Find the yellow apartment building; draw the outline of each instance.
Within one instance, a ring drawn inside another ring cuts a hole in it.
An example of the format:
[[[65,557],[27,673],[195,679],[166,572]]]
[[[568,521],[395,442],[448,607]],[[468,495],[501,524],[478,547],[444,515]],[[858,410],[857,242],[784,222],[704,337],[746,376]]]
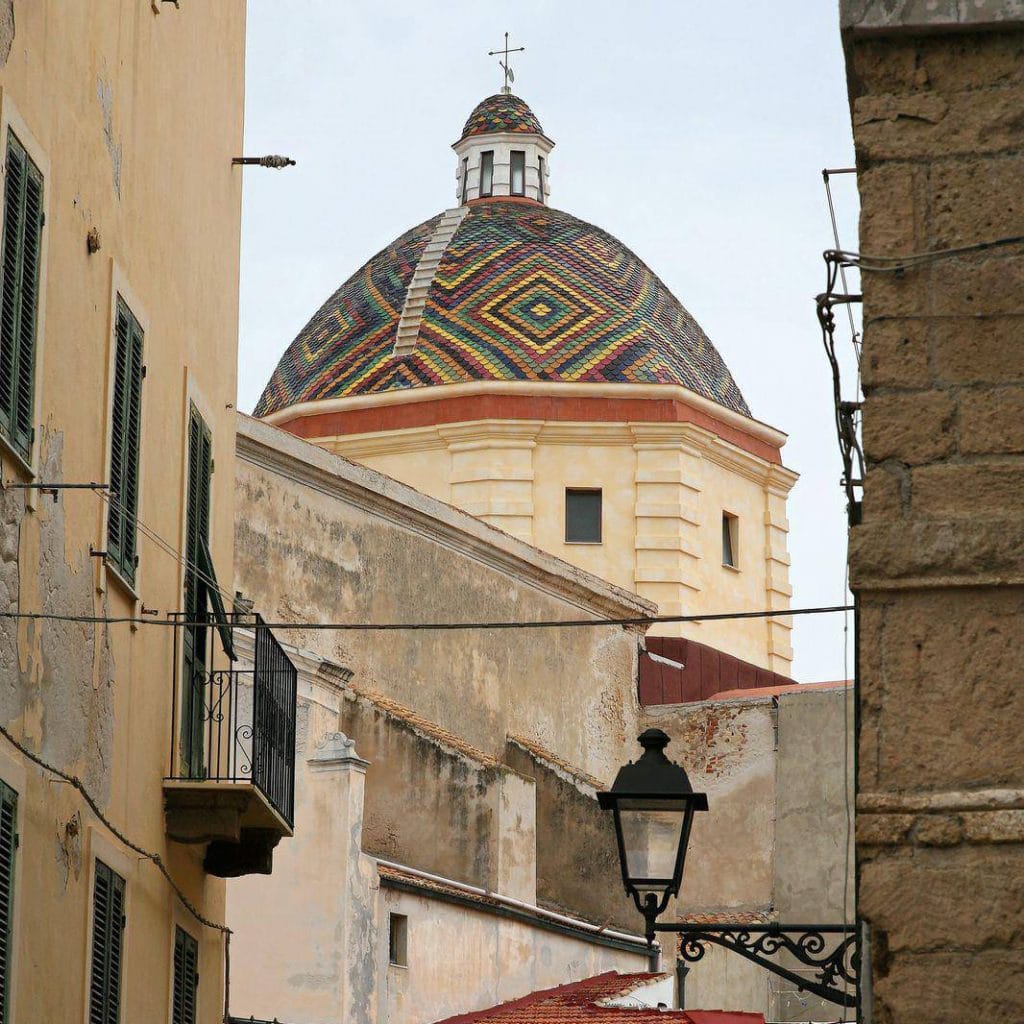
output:
[[[292,772],[287,727],[294,724],[294,672],[256,616],[234,610],[221,588],[231,586],[241,170],[232,164],[242,145],[245,0],[176,4],[150,0],[10,0],[0,5],[0,135],[3,207],[0,252],[0,761],[0,1022],[185,1023],[221,1021],[225,1008],[224,876],[269,870],[272,845],[290,832]],[[244,674],[234,657],[238,630],[254,635],[257,654]],[[269,741],[266,722],[276,714],[280,727]]]

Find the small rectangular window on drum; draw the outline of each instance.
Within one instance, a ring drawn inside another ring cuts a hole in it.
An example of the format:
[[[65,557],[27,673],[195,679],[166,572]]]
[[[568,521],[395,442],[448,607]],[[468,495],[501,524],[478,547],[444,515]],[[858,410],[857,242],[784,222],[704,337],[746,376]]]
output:
[[[486,151],[481,154],[480,177],[480,196],[491,196],[493,191],[493,173],[494,155],[493,151]]]
[[[521,196],[525,195],[525,151],[517,151],[513,150],[510,154],[510,190],[512,195]]]

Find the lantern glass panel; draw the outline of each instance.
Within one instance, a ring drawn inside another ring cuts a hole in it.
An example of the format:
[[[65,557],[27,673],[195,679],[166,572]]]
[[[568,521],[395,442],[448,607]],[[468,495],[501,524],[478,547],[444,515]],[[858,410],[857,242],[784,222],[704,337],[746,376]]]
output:
[[[679,800],[631,800],[620,800],[618,809],[627,874],[635,889],[663,890],[672,886],[683,835],[683,828],[686,817],[686,802]]]

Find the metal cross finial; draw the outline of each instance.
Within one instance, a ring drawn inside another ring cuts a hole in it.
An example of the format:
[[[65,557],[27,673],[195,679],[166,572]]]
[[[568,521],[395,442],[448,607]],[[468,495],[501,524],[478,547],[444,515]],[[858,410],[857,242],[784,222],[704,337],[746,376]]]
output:
[[[511,94],[511,83],[515,81],[514,74],[509,63],[509,54],[516,52],[524,52],[526,47],[509,48],[509,34],[506,30],[504,34],[504,46],[502,50],[488,51],[488,56],[492,56],[500,54],[504,56],[504,60],[499,60],[499,64],[502,68],[504,73],[504,84],[501,91],[506,94]]]

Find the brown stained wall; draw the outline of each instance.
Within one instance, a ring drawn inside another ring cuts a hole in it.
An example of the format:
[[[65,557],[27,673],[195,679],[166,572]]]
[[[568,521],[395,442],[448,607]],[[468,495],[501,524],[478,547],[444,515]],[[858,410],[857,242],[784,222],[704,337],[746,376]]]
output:
[[[480,762],[429,737],[403,719],[387,713],[366,700],[348,693],[342,703],[340,730],[356,740],[358,752],[372,764],[366,775],[362,849],[368,854],[456,880],[498,889],[497,867],[498,813],[501,767]]]
[[[896,275],[864,273],[864,444],[868,461],[863,524],[851,530],[851,580],[860,602],[860,716],[857,841],[860,914],[871,924],[874,1019],[890,1024],[972,1019],[1024,1020],[1024,891],[1024,730],[1024,671],[1019,653],[1024,633],[1024,346],[1024,251],[1019,244],[959,255]],[[864,253],[889,255],[945,249],[1024,234],[1024,22],[1019,4],[997,1],[971,5],[896,5],[853,1],[843,4],[847,65],[862,206],[860,248]]]
[[[613,836],[592,795],[586,797],[506,739],[512,735],[549,752],[583,776],[610,781],[639,730],[635,682],[638,635],[617,625],[581,629],[349,632],[283,628],[284,640],[349,670],[338,723],[369,763],[365,792],[364,850],[374,856],[520,897],[507,885],[591,920],[637,926],[620,895]],[[632,616],[651,606],[433,499],[264,424],[244,418],[240,418],[235,566],[237,587],[256,597],[267,621],[376,622],[548,620]],[[533,881],[534,855],[538,858],[536,890]]]
[[[672,738],[666,753],[685,767],[695,788],[708,794],[709,813],[696,815],[677,909],[680,914],[731,911],[764,912],[772,906],[773,878],[776,756],[775,751],[775,704],[771,697],[728,701],[715,701],[645,708],[645,725],[662,729]]]
[[[425,495],[257,421],[240,416],[236,538],[237,587],[256,597],[267,621],[379,623],[441,621],[549,620],[646,614],[652,606]],[[507,734],[524,736],[594,776],[610,778],[628,741],[638,733],[635,681],[638,635],[617,625],[580,629],[347,632],[287,628],[282,635],[289,642],[351,669],[356,690],[384,695],[490,757],[501,758]]]
[[[556,910],[582,914],[589,920],[613,925],[631,931],[639,930],[641,920],[623,888],[613,825],[609,814],[600,810],[592,788],[533,756],[515,743],[508,743],[505,760],[511,767],[534,780],[536,795],[537,841],[537,898],[540,905]]]

